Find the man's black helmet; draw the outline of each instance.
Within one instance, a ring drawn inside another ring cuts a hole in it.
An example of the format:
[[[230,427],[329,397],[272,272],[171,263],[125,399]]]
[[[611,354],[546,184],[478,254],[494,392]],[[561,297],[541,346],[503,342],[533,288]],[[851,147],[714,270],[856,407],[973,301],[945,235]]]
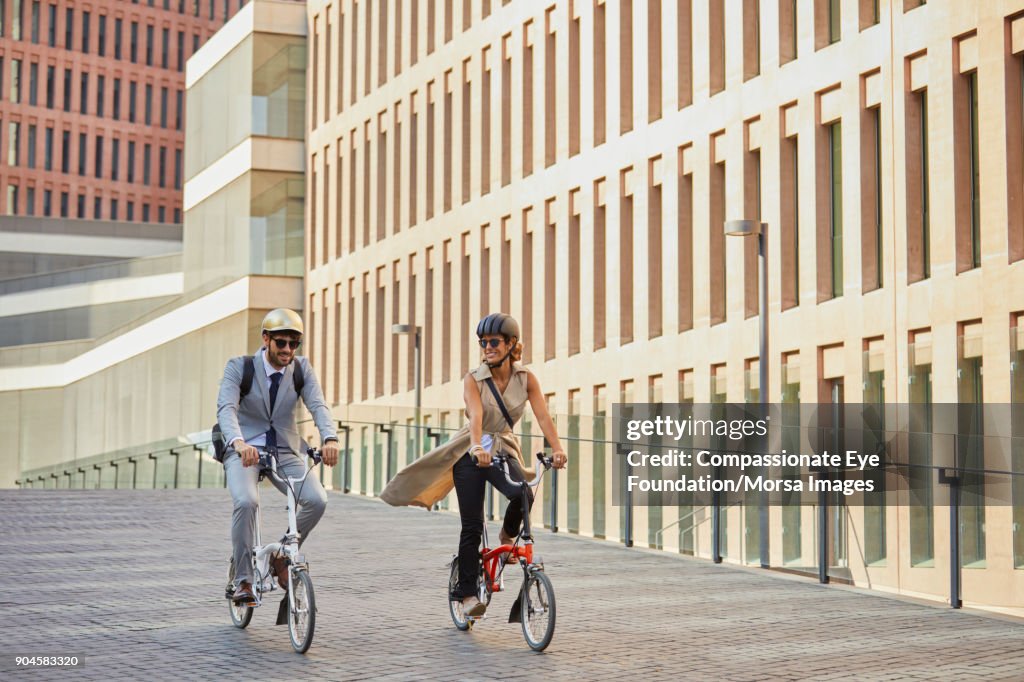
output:
[[[482,319],[478,324],[476,332],[479,339],[486,335],[501,335],[508,339],[512,338],[521,339],[520,327],[518,323],[512,316],[502,313],[492,313]]]

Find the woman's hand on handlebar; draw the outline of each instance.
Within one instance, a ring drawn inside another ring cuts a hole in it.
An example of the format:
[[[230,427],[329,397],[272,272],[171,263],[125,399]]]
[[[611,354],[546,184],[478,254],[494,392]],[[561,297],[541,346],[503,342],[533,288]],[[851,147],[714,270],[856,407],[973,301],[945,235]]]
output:
[[[479,445],[475,445],[469,451],[470,455],[475,461],[477,466],[481,468],[485,468],[490,466],[492,461],[491,453],[481,446]]]
[[[561,451],[552,454],[552,464],[555,469],[561,469],[565,468],[567,461],[567,457],[565,453]]]

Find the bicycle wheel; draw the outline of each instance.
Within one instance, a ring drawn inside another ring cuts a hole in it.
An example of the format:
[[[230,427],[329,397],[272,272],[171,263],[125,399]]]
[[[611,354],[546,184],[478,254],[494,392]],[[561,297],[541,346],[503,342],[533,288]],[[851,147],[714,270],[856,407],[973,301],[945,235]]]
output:
[[[296,653],[305,653],[309,648],[312,642],[314,633],[316,609],[313,585],[307,570],[300,568],[292,570],[290,578],[288,626],[291,643]]]
[[[228,598],[229,613],[233,624],[240,629],[245,629],[252,619],[253,609],[250,605],[240,604],[236,604],[232,599]],[[235,568],[233,558],[229,560],[228,584],[234,586]]]
[[[452,598],[452,595],[458,586],[459,578],[459,566],[458,559],[456,556],[452,561],[448,590],[449,600],[449,609],[452,620],[459,631],[468,631],[472,626],[472,621],[465,615],[461,599]]]
[[[535,651],[543,651],[550,643],[554,633],[556,613],[555,596],[550,580],[542,571],[536,570],[529,574],[522,587],[520,615],[524,637],[528,645]]]

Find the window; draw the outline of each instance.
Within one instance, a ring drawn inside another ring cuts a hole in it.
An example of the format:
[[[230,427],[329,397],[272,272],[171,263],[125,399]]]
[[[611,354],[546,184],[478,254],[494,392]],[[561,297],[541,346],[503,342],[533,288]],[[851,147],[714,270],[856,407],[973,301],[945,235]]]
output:
[[[127,155],[126,159],[127,163],[127,183],[135,183],[135,150],[136,146],[135,142],[130,140],[127,147]],[[131,206],[131,202],[129,202],[129,206]]]
[[[46,107],[50,109],[54,108],[55,98],[55,67],[51,65],[47,65],[46,86]]]
[[[43,194],[43,215],[46,217],[52,217],[52,190],[48,189],[44,189]]]
[[[146,25],[146,40],[145,59],[145,63],[148,67],[153,65],[153,54],[154,32],[154,26],[150,25]]]
[[[182,185],[182,149],[175,149],[175,156],[174,179],[174,189],[181,189]],[[340,165],[338,171],[340,174]]]
[[[67,50],[73,50],[73,45],[74,9],[69,7],[65,9],[65,31],[64,48]]]
[[[970,262],[972,268],[979,267],[981,258],[980,251],[980,183],[978,100],[978,87],[977,70],[970,72],[967,78],[967,86],[969,130],[969,164],[970,172],[969,176],[970,196]]]
[[[842,212],[843,208],[842,197],[842,163],[841,122],[836,122],[827,126],[828,138],[829,166],[829,222],[830,230],[829,234],[831,249],[831,293],[833,298],[841,296],[843,292],[843,237]]]
[[[725,23],[724,0],[711,0],[709,10],[708,42],[709,54],[710,82],[710,93],[713,95],[725,90],[725,58],[726,54],[725,41]]]
[[[47,127],[44,131],[44,170],[51,171],[53,168],[53,133],[54,131],[52,127]]]
[[[119,18],[115,18],[114,25],[114,57],[118,60],[122,59],[123,27],[123,19]]]
[[[19,211],[18,207],[19,193],[19,188],[17,185],[9,184],[7,194],[7,215],[17,215]]]
[[[94,170],[94,178],[102,178],[103,152],[103,147],[104,137],[98,135],[95,139]]]
[[[907,202],[907,280],[912,283],[931,278],[931,193],[929,185],[928,134],[928,90],[923,87],[920,91],[907,93],[906,104],[906,138],[907,156],[906,160]]]
[[[779,22],[780,36],[779,40],[780,64],[784,64],[794,60],[798,57],[798,0],[779,0]]]
[[[161,67],[165,69],[169,68],[169,54],[170,32],[168,28],[163,28],[162,31],[161,58]]]
[[[151,181],[151,144],[148,143],[144,144],[143,161],[143,184],[149,186]]]
[[[64,72],[63,87],[63,109],[66,113],[71,111],[72,85],[72,70],[69,68],[65,68]]]
[[[88,104],[89,76],[87,72],[82,72],[80,75],[80,106],[79,111],[83,114],[88,114]]]
[[[102,200],[100,196],[94,197],[93,212],[93,219],[97,220],[101,219],[102,215]]]
[[[167,127],[168,101],[168,88],[165,87],[161,87],[160,100],[160,125],[163,129]]]
[[[39,43],[40,4],[38,0],[33,0],[31,8],[31,41],[34,45]]]
[[[110,211],[109,220],[115,221],[119,220],[119,200],[115,198],[110,199]]]
[[[18,166],[20,161],[20,122],[9,122],[8,127],[8,154],[7,158],[9,166]]]
[[[130,34],[129,57],[130,63],[137,63],[138,51],[138,23],[133,21],[130,25]]]
[[[177,45],[176,56],[177,60],[176,65],[176,69],[179,73],[183,71],[184,61],[184,48],[185,50],[184,35],[185,35],[183,31],[177,31]]]
[[[162,188],[166,187],[166,172],[167,150],[165,146],[160,146],[158,154],[158,186]]]
[[[126,216],[126,221],[134,221],[134,215],[135,211],[134,210],[135,206],[134,201],[127,201]]]
[[[861,233],[862,289],[865,293],[882,287],[883,282],[882,259],[882,182],[881,178],[882,146],[881,106],[874,106],[862,111],[861,156]]]
[[[146,84],[145,87],[144,110],[144,122],[147,126],[152,124],[152,109],[153,87],[151,84]]]
[[[67,129],[62,132],[61,165],[61,172],[66,174],[70,172],[71,134]]]
[[[87,133],[79,133],[78,156],[78,176],[86,176],[87,146]]]
[[[128,118],[129,122],[136,122],[137,83],[133,81],[130,81],[129,86],[129,113]]]
[[[98,18],[98,55],[102,57],[106,55],[106,30],[107,16],[101,14]]]
[[[37,126],[33,124],[28,124],[27,147],[27,167],[31,169],[36,168],[36,148]]]
[[[121,78],[115,78],[113,82],[112,105],[112,117],[115,121],[120,120],[121,106]]]
[[[982,325],[980,321],[959,323],[957,379],[959,451],[956,456],[963,466],[960,500],[961,506],[960,510],[961,562],[964,569],[986,568],[986,520],[985,475],[979,472],[985,468],[985,444],[982,411],[984,396],[983,390]]]
[[[10,72],[10,82],[9,101],[14,104],[21,102],[21,73],[22,59],[12,59],[10,63],[11,67]]]
[[[12,4],[11,29],[11,37],[15,40],[22,40],[22,0],[13,0]]]
[[[105,76],[99,75],[97,79],[96,112],[96,116],[103,117],[105,109],[104,105],[105,95]]]
[[[150,204],[144,203],[142,206],[142,222],[150,222]]]
[[[119,180],[120,139],[116,138],[112,138],[111,157],[111,180]]]
[[[31,62],[29,68],[30,81],[29,84],[29,104],[32,106],[37,106],[38,102],[38,76],[39,64],[35,62]]]
[[[60,216],[65,218],[69,216],[69,193],[65,191],[61,192],[60,207]]]
[[[91,13],[88,11],[83,11],[81,33],[81,51],[84,53],[88,53],[89,49],[90,35],[90,25]]]
[[[79,194],[77,198],[77,206],[76,217],[80,219],[86,219],[86,196],[83,194]]]
[[[179,131],[182,130],[183,120],[183,90],[177,90],[175,94],[176,98],[175,109],[175,129]]]
[[[840,0],[827,0],[828,8],[828,36],[830,44],[837,42],[841,39],[841,13]]]
[[[176,224],[181,224],[182,220],[181,219],[181,212],[180,208],[175,208],[173,212],[173,222]]]
[[[57,16],[57,8],[56,4],[50,4],[48,7],[48,32],[47,43],[49,47],[56,47]],[[2,2],[0,2],[0,8],[2,8]]]
[[[744,0],[743,6],[744,44],[744,54],[743,58],[744,80],[748,80],[757,76],[761,73],[761,59],[760,54],[761,40],[760,7],[759,0]]]

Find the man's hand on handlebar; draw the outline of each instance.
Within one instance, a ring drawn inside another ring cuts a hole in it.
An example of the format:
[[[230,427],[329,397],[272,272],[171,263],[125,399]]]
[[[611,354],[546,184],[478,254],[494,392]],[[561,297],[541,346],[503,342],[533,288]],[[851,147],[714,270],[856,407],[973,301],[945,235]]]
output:
[[[339,451],[338,442],[334,440],[331,440],[324,443],[321,448],[320,453],[324,464],[332,467],[337,464],[339,456]]]
[[[250,445],[239,439],[235,441],[234,447],[241,459],[243,466],[248,467],[257,464],[259,460],[259,453],[256,447]]]

